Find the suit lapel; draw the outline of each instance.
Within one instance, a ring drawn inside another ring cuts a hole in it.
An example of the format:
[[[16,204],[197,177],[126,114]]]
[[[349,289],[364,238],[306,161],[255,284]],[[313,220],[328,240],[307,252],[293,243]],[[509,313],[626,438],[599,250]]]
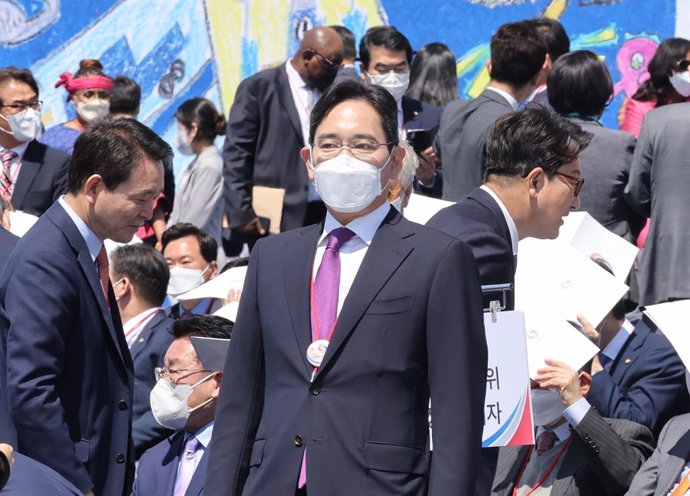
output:
[[[196,468],[188,487],[185,493],[185,496],[200,496],[204,488],[205,477],[207,470],[207,464],[208,448],[202,456],[197,467]]]
[[[299,236],[295,236],[285,247],[284,253],[285,259],[283,266],[283,276],[284,292],[288,301],[287,305],[299,351],[308,374],[311,375],[313,368],[306,359],[306,352],[311,340],[310,301],[310,286],[313,262],[319,237],[323,229],[322,223],[301,230]]]
[[[551,494],[554,496],[565,495],[570,485],[574,482],[576,473],[581,467],[587,463],[587,456],[582,445],[578,438],[571,434],[571,440],[563,455],[563,459],[555,479]]]
[[[298,135],[302,137],[304,143],[308,137],[303,137],[302,134],[301,124],[297,110],[292,94],[285,66],[281,65],[277,70],[276,81],[278,97],[287,114],[288,118]]]
[[[666,495],[677,481],[685,466],[685,458],[680,458],[676,456],[665,454],[659,462],[658,484],[656,494],[661,494]]]
[[[400,265],[413,249],[404,239],[414,234],[412,230],[407,229],[400,215],[391,211],[386,218],[376,233],[369,247],[341,309],[333,335],[317,377],[325,372],[347,338],[354,329],[369,305]]]
[[[150,338],[161,322],[165,320],[165,315],[162,310],[155,313],[153,317],[142,330],[139,336],[130,349],[130,353],[133,360],[143,351]]]
[[[12,203],[15,205],[22,205],[26,195],[34,179],[38,173],[41,166],[40,156],[39,156],[36,142],[32,141],[28,145],[22,158],[21,166],[14,189],[12,196]]]

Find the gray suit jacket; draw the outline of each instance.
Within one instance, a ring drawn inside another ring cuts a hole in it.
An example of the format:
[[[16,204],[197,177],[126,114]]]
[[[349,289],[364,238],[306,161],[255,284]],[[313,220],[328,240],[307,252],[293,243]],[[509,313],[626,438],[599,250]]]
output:
[[[179,180],[173,210],[169,219],[168,226],[180,222],[189,222],[210,235],[221,245],[221,224],[224,211],[223,194],[223,162],[218,149],[214,146],[210,146],[203,151],[188,168],[183,171]]]
[[[657,446],[650,458],[643,464],[633,480],[627,495],[632,496],[666,496],[680,476],[685,466],[686,461],[690,459],[690,413],[673,417],[664,427],[659,437]]]
[[[451,102],[444,108],[434,146],[435,152],[442,162],[444,178],[443,200],[460,201],[483,182],[485,150],[489,128],[500,116],[513,110],[509,102],[495,91],[486,88],[477,98],[468,101],[460,100]]]
[[[572,439],[565,453],[551,491],[551,496],[597,496],[620,495],[626,491],[638,468],[652,451],[654,440],[650,431],[644,426],[625,420],[606,419],[600,416],[594,409],[590,409],[578,426],[572,430]],[[529,451],[529,446],[500,448],[497,470],[491,495],[506,496],[512,494],[516,480]]]
[[[636,141],[634,135],[603,127],[597,123],[577,118],[569,119],[593,135],[590,145],[580,154],[581,169],[586,182],[580,195],[580,210],[586,211],[607,229],[632,242],[644,224],[645,219],[634,211],[623,198],[623,192],[627,183]]]
[[[641,305],[648,305],[672,299],[690,298],[690,225],[687,221],[687,213],[690,209],[690,197],[688,190],[690,183],[690,155],[687,149],[687,142],[690,135],[690,102],[661,106],[649,112],[644,120],[632,163],[629,182],[625,191],[625,199],[642,215],[651,217],[651,226],[644,250],[641,255],[638,279]]]

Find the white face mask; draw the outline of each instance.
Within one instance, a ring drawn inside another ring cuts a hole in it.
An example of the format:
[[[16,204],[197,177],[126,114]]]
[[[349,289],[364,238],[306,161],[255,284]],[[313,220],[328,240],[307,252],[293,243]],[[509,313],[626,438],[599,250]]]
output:
[[[686,386],[689,392],[690,392],[690,373],[686,368],[685,372]]]
[[[212,377],[215,373],[211,373],[193,385],[185,384],[174,384],[166,379],[160,379],[153,388],[150,394],[150,406],[155,419],[162,426],[174,430],[183,429],[191,413],[211,402],[214,398],[210,398],[193,408],[189,408],[187,401],[192,392],[195,387]]]
[[[345,152],[341,153],[335,157],[325,161],[314,167],[315,186],[324,203],[335,211],[341,213],[353,213],[361,211],[368,206],[388,187],[388,183],[381,187],[381,172],[388,164],[391,156],[390,154],[384,166],[380,168],[358,159]],[[314,163],[312,150],[312,165]]]
[[[192,148],[188,133],[184,132],[179,132],[176,138],[176,147],[179,152],[184,155],[189,156],[194,155],[194,152]]]
[[[690,71],[684,71],[682,72],[673,72],[670,78],[669,77],[670,82],[674,88],[681,96],[686,97],[690,96]]]
[[[110,104],[108,100],[92,99],[85,102],[75,102],[75,109],[77,113],[84,121],[89,122],[102,118],[109,114],[109,106]]]
[[[384,74],[368,74],[372,84],[381,86],[388,90],[398,103],[402,98],[409,86],[410,72],[402,73],[398,73],[391,71]]]
[[[562,417],[566,407],[561,400],[557,392],[549,390],[533,389],[531,393],[534,426],[546,426],[552,424]]]
[[[41,118],[40,112],[28,107],[26,110],[9,116],[5,116],[0,114],[0,118],[4,119],[9,125],[11,133],[2,128],[0,130],[12,135],[17,141],[26,142],[39,138],[42,133]]]
[[[179,267],[174,267],[170,269],[170,276],[167,290],[167,294],[173,296],[177,296],[192,290],[198,287],[205,282],[204,277],[203,276],[210,267],[210,264],[204,270]]]

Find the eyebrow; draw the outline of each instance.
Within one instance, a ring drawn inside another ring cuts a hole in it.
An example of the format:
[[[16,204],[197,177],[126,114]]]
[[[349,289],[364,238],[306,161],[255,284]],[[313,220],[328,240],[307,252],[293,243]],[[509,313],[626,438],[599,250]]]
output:
[[[358,133],[351,137],[351,139],[369,139],[374,141],[378,141],[377,137],[371,134],[365,133]],[[336,139],[341,140],[341,137],[335,133],[326,133],[328,134],[319,135],[316,139]]]

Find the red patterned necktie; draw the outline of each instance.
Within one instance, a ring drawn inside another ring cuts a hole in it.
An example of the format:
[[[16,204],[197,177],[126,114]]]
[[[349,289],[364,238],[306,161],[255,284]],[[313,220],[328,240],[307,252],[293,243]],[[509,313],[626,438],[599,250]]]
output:
[[[0,194],[7,198],[10,198],[13,188],[10,170],[11,170],[11,163],[18,155],[17,153],[11,150],[4,150],[0,155],[0,161],[2,165],[2,173],[0,176]]]
[[[556,434],[553,431],[547,430],[540,434],[537,438],[536,443],[536,447],[537,455],[541,456],[552,448],[557,438]]]
[[[108,294],[109,276],[109,264],[107,255],[104,245],[100,251],[98,255],[96,260],[97,264],[100,283],[107,306],[110,308],[110,302]]]

